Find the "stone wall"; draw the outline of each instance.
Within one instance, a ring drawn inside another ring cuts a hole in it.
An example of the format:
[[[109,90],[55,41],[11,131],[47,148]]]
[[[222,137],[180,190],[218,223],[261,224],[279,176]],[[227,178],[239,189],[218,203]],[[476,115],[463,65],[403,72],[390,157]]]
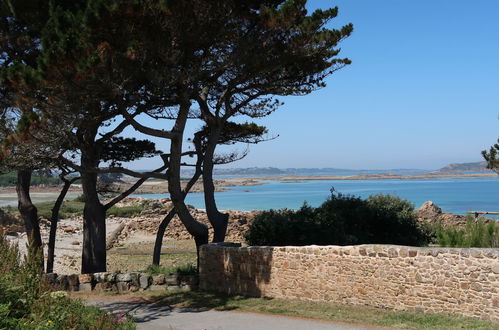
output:
[[[499,249],[418,248],[412,247],[384,245],[282,247],[240,247],[212,244],[201,246],[200,269],[200,288],[233,294],[334,302],[358,305],[364,305],[401,310],[457,314],[499,321]]]
[[[192,275],[173,274],[167,275],[163,274],[155,275],[151,275],[144,273],[105,273],[64,275],[60,274],[50,273],[44,275],[47,282],[56,289],[70,291],[99,291],[120,292],[118,293],[151,290],[188,290],[198,288],[198,275]]]

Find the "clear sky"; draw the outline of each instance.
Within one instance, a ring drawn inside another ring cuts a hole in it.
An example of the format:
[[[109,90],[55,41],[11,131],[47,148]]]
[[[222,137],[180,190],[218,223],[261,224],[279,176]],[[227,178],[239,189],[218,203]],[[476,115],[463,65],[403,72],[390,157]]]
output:
[[[343,0],[339,1],[321,0],[309,0],[310,10],[318,7],[339,6],[339,16],[329,24],[335,28],[349,22],[354,23],[354,34],[341,44],[341,55],[350,58],[353,63],[330,77],[326,88],[306,96],[281,98],[286,103],[278,111],[257,122],[268,127],[273,134],[280,135],[277,139],[250,147],[250,154],[244,159],[228,167],[326,167],[360,169],[416,168],[435,169],[454,162],[482,161],[480,151],[487,148],[496,141],[499,131],[499,0],[423,0],[415,1],[393,0]],[[158,165],[160,161],[146,160],[133,163],[134,168],[151,168]]]

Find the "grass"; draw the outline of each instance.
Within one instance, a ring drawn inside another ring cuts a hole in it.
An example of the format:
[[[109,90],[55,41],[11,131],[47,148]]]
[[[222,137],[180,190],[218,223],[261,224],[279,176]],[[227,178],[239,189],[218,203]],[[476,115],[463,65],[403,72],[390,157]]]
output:
[[[330,302],[317,302],[263,298],[251,298],[239,296],[228,296],[223,294],[200,291],[177,291],[160,293],[153,291],[130,294],[134,297],[140,297],[146,301],[186,308],[203,309],[213,309],[223,311],[230,311],[251,312],[280,315],[313,319],[327,321],[361,324],[402,329],[499,329],[499,323],[494,323],[473,318],[450,315],[442,315],[414,312],[404,312],[365,306],[342,305]],[[124,299],[117,295],[113,299]]]
[[[60,218],[63,219],[83,215],[84,203],[78,200],[73,200],[71,201],[65,201],[62,205],[60,211]],[[119,217],[134,217],[140,215],[144,208],[144,205],[140,204],[135,205],[127,206],[120,207],[114,206],[110,208],[107,212],[107,216],[113,215]],[[54,202],[43,202],[41,203],[36,203],[35,205],[38,210],[38,215],[47,219],[51,219],[51,212]],[[4,207],[4,212],[15,215],[19,213],[16,207]]]

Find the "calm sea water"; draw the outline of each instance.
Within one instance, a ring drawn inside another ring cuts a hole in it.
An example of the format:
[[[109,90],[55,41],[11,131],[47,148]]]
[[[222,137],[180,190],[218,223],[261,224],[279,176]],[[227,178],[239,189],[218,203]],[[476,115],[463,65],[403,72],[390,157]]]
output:
[[[499,211],[499,178],[489,178],[485,179],[442,179],[420,180],[329,180],[292,182],[286,183],[278,181],[268,181],[264,184],[259,186],[237,187],[229,187],[230,191],[216,193],[217,203],[220,209],[255,210],[278,209],[282,208],[297,209],[306,201],[313,206],[319,206],[329,195],[332,187],[339,192],[364,197],[377,193],[392,194],[411,201],[418,208],[426,201],[431,200],[441,207],[444,211],[459,214],[464,214],[468,211]],[[205,208],[202,194],[188,194],[187,203],[199,208]],[[168,195],[147,194],[139,196],[153,198],[164,198]]]

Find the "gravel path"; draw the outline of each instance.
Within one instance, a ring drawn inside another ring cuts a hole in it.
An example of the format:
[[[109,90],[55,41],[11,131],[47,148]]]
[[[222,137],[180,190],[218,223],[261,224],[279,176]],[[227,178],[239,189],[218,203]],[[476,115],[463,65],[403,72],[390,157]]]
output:
[[[293,330],[310,329],[317,330],[342,329],[346,330],[363,329],[377,329],[374,327],[370,327],[323,321],[317,321],[305,319],[262,314],[225,311],[201,310],[182,308],[178,308],[169,306],[143,302],[91,301],[87,301],[87,303],[109,311],[125,311],[130,313],[134,318],[137,324],[138,329],[143,330],[163,329],[170,330],[232,330],[236,329],[245,330]]]

